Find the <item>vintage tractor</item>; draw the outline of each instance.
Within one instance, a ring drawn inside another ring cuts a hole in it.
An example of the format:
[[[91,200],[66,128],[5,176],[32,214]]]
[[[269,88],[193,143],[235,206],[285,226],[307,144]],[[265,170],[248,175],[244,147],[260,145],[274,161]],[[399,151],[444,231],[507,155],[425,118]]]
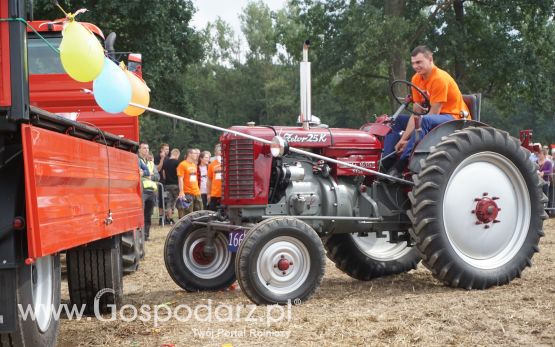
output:
[[[413,112],[411,94],[417,91],[407,82],[396,82],[409,88],[408,96],[396,98],[402,106],[392,117],[381,117],[379,122],[365,125],[359,130],[330,128],[304,115],[310,115],[310,67],[305,44],[304,60],[301,64],[301,118],[299,126],[237,126],[227,130],[220,140],[223,148],[223,207],[219,212],[199,211],[183,217],[168,234],[165,246],[165,261],[168,272],[176,283],[187,291],[221,290],[237,280],[247,296],[257,304],[280,304],[309,298],[319,286],[324,274],[326,254],[344,273],[363,281],[413,270],[421,260],[435,277],[449,286],[470,289],[481,289],[508,283],[529,266],[543,232],[543,196],[536,171],[527,150],[521,147],[518,140],[479,121],[479,95],[465,98],[472,113],[467,119],[447,122],[428,133],[414,149],[408,172],[403,179],[380,173],[384,137],[391,129],[388,124],[405,108]]]

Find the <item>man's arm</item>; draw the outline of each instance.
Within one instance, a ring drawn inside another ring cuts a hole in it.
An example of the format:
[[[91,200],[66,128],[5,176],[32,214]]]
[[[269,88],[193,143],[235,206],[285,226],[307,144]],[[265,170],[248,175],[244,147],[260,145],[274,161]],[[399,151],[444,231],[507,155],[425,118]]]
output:
[[[162,168],[165,158],[165,152],[161,151],[159,155],[160,159],[160,160],[156,165],[156,169],[160,172],[161,172]]]
[[[414,119],[415,115],[411,115],[411,117],[408,122],[406,129],[398,142],[395,147],[397,154],[403,151],[410,137],[415,129],[415,124]],[[436,115],[440,114],[443,103],[432,103],[429,110],[428,115]]]
[[[179,195],[179,198],[181,198],[185,195],[184,192],[183,178],[182,176],[178,176]]]
[[[415,115],[411,115],[406,128],[397,144],[395,145],[395,149],[397,153],[401,153],[404,149],[405,148],[408,141],[408,140],[414,131],[415,126],[414,123],[414,119]]]
[[[439,115],[442,107],[443,105],[443,103],[439,102],[437,103],[432,103],[430,109],[428,113],[430,115]]]

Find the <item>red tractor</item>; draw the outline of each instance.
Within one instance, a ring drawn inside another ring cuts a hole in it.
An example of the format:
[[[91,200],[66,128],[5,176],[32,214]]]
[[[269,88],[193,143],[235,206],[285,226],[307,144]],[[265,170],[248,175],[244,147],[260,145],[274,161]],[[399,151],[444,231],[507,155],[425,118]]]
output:
[[[410,82],[396,82],[409,87],[408,97],[396,98],[402,106],[392,117],[381,117],[379,123],[366,124],[359,130],[329,128],[303,115],[310,115],[310,69],[305,48],[304,60],[301,64],[301,121],[299,126],[235,126],[220,138],[223,149],[223,207],[219,212],[199,211],[183,217],[168,234],[165,246],[165,264],[173,280],[187,291],[224,289],[237,279],[246,296],[258,304],[282,304],[307,300],[319,286],[324,274],[326,254],[344,273],[363,281],[413,270],[421,260],[435,277],[449,286],[470,289],[481,289],[508,283],[530,265],[532,256],[537,252],[545,214],[542,204],[544,199],[534,165],[529,159],[530,153],[507,133],[480,122],[480,95],[466,96],[472,118],[444,123],[423,137],[414,150],[409,167],[410,174],[398,179],[379,172],[384,136],[391,130],[388,124],[405,108],[411,111]]]

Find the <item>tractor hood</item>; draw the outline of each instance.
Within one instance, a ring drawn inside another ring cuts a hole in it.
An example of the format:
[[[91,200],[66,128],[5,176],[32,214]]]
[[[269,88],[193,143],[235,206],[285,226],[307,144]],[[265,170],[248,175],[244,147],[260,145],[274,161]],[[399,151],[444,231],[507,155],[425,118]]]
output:
[[[301,127],[265,126],[235,126],[230,129],[240,132],[265,139],[271,141],[274,136],[280,136],[286,140],[290,146],[300,148],[340,148],[363,149],[381,149],[381,144],[375,136],[367,132],[355,129],[333,128],[316,127],[305,130]],[[227,133],[222,136],[222,141],[225,137],[229,140],[240,137]]]

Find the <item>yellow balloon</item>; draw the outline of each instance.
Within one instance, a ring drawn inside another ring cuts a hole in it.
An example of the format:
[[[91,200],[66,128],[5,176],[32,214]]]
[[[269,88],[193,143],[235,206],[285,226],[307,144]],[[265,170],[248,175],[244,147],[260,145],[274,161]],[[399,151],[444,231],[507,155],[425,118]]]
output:
[[[104,51],[102,46],[94,34],[89,31],[81,24],[75,21],[70,21],[63,30],[63,38],[60,47],[60,56],[62,65],[67,74],[74,79],[81,82],[89,82],[98,77],[102,70],[104,62]]]
[[[131,102],[137,104],[142,105],[148,107],[150,99],[149,93],[149,89],[144,81],[143,81],[134,74],[126,70],[125,70],[130,82],[132,91],[132,95]],[[145,112],[144,109],[133,106],[128,106],[123,112],[130,116],[138,116]]]

